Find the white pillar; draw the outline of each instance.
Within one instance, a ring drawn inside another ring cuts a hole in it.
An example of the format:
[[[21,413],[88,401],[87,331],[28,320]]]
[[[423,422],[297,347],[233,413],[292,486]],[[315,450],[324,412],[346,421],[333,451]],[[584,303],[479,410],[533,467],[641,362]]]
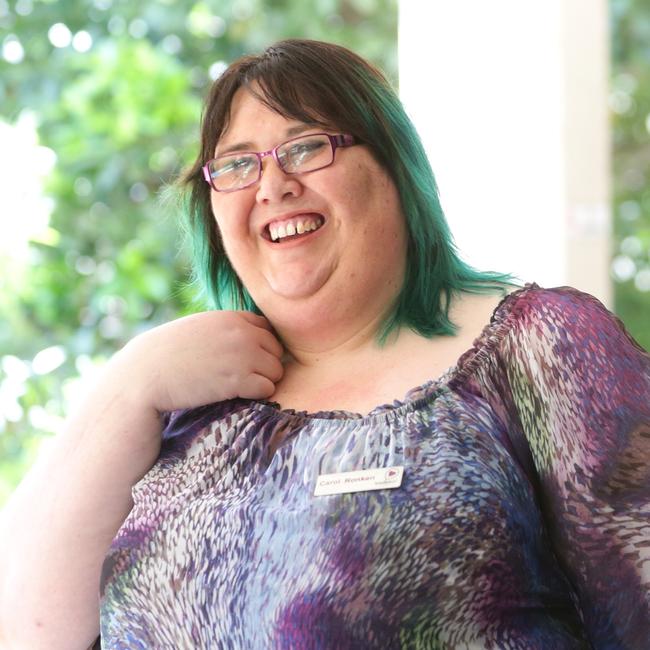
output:
[[[400,0],[399,25],[400,94],[424,141],[437,179],[443,207],[464,258],[479,268],[513,272],[523,280],[549,286],[571,284],[610,303],[609,258],[610,189],[609,184],[609,132],[607,120],[608,63],[607,0],[439,0]]]

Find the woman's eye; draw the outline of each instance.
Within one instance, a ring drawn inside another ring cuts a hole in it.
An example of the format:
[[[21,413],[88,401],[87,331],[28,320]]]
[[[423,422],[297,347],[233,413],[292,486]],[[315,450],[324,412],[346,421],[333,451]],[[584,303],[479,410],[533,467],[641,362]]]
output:
[[[255,166],[255,159],[249,156],[246,157],[234,158],[223,161],[219,168],[219,174],[239,174],[246,173]]]
[[[248,168],[253,166],[253,159],[249,157],[242,158],[238,158],[233,161],[233,168],[236,170],[244,170]]]
[[[318,141],[308,142],[300,143],[295,145],[291,148],[290,155],[295,156],[304,156],[317,151],[324,146],[322,142]]]

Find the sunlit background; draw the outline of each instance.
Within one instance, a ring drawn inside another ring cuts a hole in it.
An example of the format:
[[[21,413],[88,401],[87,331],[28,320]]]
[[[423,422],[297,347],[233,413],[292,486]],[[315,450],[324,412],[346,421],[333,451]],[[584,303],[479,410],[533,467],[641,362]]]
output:
[[[209,85],[235,57],[289,36],[323,39],[345,44],[378,64],[398,86],[398,0],[225,1],[123,0],[0,0],[0,504],[5,500],[34,458],[40,445],[61,428],[64,414],[94,370],[138,331],[201,308],[187,280],[187,259],[174,213],[160,203],[159,192],[196,154],[201,101]],[[643,346],[650,347],[650,192],[647,183],[650,161],[650,0],[609,0],[611,69],[605,101],[611,125],[612,159],[611,199],[605,210],[611,217],[611,252],[603,254],[612,286],[612,306]],[[430,85],[429,50],[424,42],[417,65],[409,61],[409,76]],[[463,130],[448,132],[447,142],[466,143],[469,133],[485,116],[480,101],[471,110],[477,121]],[[469,167],[448,180],[450,186],[474,188]],[[514,178],[504,177],[498,190],[505,200],[517,195]],[[534,197],[520,199],[522,213],[533,210]],[[466,75],[462,83],[479,88],[483,80]],[[491,259],[490,266],[503,271],[503,258]],[[453,75],[454,56],[443,62]]]

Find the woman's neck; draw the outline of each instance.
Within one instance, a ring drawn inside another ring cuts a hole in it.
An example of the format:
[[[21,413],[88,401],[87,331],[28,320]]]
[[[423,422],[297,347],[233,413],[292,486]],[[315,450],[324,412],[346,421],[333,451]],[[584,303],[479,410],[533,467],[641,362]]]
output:
[[[296,366],[307,368],[318,366],[322,371],[331,366],[338,367],[343,363],[348,363],[353,359],[360,359],[377,354],[382,348],[377,341],[383,318],[378,317],[361,324],[348,323],[346,327],[335,328],[330,323],[325,326],[315,326],[311,328],[296,328],[276,326],[276,331],[284,345],[288,362]],[[390,347],[400,336],[394,331],[388,338],[384,347]]]
[[[366,414],[375,406],[403,398],[407,391],[428,381],[439,377],[468,350],[488,322],[502,296],[465,294],[454,302],[450,316],[458,328],[456,335],[425,338],[404,326],[391,335],[382,347],[376,342],[380,320],[365,328],[360,328],[336,339],[332,335],[283,339],[287,350],[284,375],[271,398],[283,407],[312,412],[323,410],[347,410]]]

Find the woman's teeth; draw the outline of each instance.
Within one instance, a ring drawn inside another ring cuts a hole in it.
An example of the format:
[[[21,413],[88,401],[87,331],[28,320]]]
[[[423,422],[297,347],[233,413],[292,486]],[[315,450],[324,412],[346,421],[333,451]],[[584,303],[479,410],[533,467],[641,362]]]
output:
[[[308,218],[294,218],[286,220],[282,222],[274,223],[269,225],[269,233],[272,241],[277,241],[283,238],[316,230],[323,225],[323,219],[320,217],[312,217]]]

